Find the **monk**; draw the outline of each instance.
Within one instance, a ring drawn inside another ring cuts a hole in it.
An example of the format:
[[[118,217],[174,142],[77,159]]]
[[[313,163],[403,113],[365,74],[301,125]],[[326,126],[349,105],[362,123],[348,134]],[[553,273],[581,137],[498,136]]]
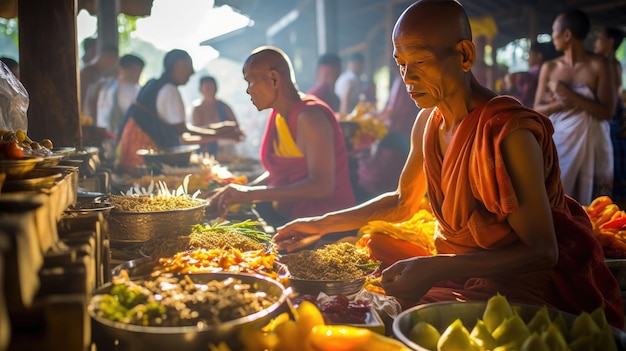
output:
[[[393,30],[394,56],[408,92],[417,105],[425,109],[417,117],[412,134],[412,148],[395,192],[387,193],[355,207],[312,218],[299,219],[279,228],[274,240],[281,249],[294,250],[308,237],[319,237],[330,231],[342,231],[360,227],[372,220],[399,222],[409,219],[417,211],[426,192],[434,214],[438,220],[435,237],[437,255],[410,257],[397,261],[382,272],[382,284],[387,293],[399,299],[404,306],[442,301],[486,300],[499,292],[511,301],[555,308],[572,313],[603,308],[610,323],[621,329],[624,323],[621,295],[617,282],[605,264],[602,249],[593,235],[589,219],[581,206],[563,193],[550,121],[544,116],[524,106],[513,98],[500,96],[480,85],[471,72],[476,55],[468,19],[462,6],[455,0],[422,0],[413,4],[400,16]],[[422,113],[433,107],[431,114]]]
[[[212,197],[208,210],[222,214],[234,203],[262,203],[261,212],[270,225],[282,225],[291,220],[305,216],[319,215],[356,204],[349,177],[347,153],[342,132],[331,108],[315,96],[302,94],[298,89],[293,76],[290,60],[279,48],[265,46],[257,49],[246,59],[243,69],[243,75],[248,85],[247,92],[258,110],[272,109],[266,128],[261,147],[260,159],[266,172],[250,186],[232,185],[225,187]]]

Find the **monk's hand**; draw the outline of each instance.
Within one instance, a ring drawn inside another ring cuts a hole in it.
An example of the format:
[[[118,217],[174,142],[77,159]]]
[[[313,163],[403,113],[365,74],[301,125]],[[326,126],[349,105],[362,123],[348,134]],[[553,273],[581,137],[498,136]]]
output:
[[[412,301],[416,302],[432,287],[432,283],[428,283],[428,279],[423,279],[428,268],[420,263],[421,257],[413,257],[396,262],[384,270],[383,269],[381,283],[387,295],[396,297],[401,300]]]
[[[213,195],[210,199],[207,208],[207,212],[216,215],[220,218],[224,218],[228,212],[229,207],[232,205],[242,203],[253,202],[249,199],[249,187],[235,184],[231,184],[222,188]]]
[[[293,221],[281,227],[277,228],[277,233],[273,238],[273,240],[279,250],[283,250],[290,252],[309,245],[317,241],[325,234],[321,229],[314,216],[311,218],[304,218]]]

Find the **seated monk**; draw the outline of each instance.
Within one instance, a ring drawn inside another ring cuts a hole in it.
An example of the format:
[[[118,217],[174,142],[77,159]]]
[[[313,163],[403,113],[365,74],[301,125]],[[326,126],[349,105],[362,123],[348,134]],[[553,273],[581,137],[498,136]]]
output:
[[[230,206],[237,203],[262,203],[266,206],[257,206],[265,220],[271,225],[284,225],[287,221],[304,216],[312,216],[355,205],[355,200],[349,177],[347,154],[342,132],[332,110],[327,104],[314,96],[301,94],[296,86],[289,59],[281,50],[271,47],[262,47],[255,50],[247,59],[243,68],[243,75],[248,84],[247,93],[259,111],[270,108],[272,112],[268,120],[260,151],[260,160],[266,172],[250,186],[230,185],[217,192],[211,199],[208,211],[223,215]]]
[[[419,113],[412,132],[412,147],[396,191],[384,194],[358,206],[317,217],[299,219],[279,228],[274,240],[281,249],[292,250],[301,246],[304,239],[333,231],[344,231],[361,227],[373,220],[400,222],[407,220],[419,209],[421,199],[427,193],[432,210],[438,221],[435,233],[436,255],[412,257],[397,261],[382,272],[382,285],[387,293],[398,298],[404,306],[442,301],[487,300],[498,292],[506,296],[509,301],[549,307],[576,314],[602,307],[610,324],[621,329],[624,324],[621,294],[616,280],[605,264],[602,249],[593,235],[590,221],[580,204],[563,193],[556,150],[552,137],[553,129],[549,119],[512,98],[500,96],[480,85],[471,72],[475,57],[468,18],[462,6],[454,0],[422,0],[413,4],[400,16],[393,30],[394,55],[408,92],[417,105],[432,113]]]

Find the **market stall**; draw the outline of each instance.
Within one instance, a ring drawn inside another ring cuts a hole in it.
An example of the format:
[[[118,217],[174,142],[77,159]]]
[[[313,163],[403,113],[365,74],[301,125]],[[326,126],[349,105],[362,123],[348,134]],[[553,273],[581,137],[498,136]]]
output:
[[[233,162],[231,168],[201,154],[192,152],[184,164],[154,164],[147,175],[132,179],[103,170],[98,149],[40,146],[42,156],[4,157],[1,162],[7,175],[0,194],[0,245],[3,287],[0,303],[8,307],[2,321],[3,349],[128,350],[202,350],[446,350],[452,340],[475,350],[491,350],[508,345],[523,350],[536,350],[537,345],[548,344],[550,351],[564,345],[572,349],[625,350],[623,332],[609,326],[602,312],[570,314],[543,306],[530,306],[507,302],[462,302],[430,304],[404,309],[393,296],[387,296],[381,284],[381,270],[404,257],[433,255],[436,220],[425,201],[411,219],[398,223],[372,221],[360,229],[357,240],[325,243],[294,252],[280,252],[271,240],[275,229],[267,226],[252,206],[234,206],[224,219],[206,212],[207,201],[199,195],[231,183],[244,183],[260,171],[252,161]],[[603,196],[585,208],[615,276],[623,287],[626,246],[623,242],[626,214],[608,198]],[[4,142],[32,143],[28,135],[15,132]],[[33,170],[19,168],[24,160],[33,162]]]

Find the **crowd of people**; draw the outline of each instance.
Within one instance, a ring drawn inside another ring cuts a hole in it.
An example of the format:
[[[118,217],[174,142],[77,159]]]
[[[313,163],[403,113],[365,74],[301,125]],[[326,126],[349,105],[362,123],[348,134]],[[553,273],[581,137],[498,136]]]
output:
[[[561,13],[554,19],[551,43],[532,42],[529,51],[529,71],[505,75],[502,91],[496,92],[493,82],[487,82],[480,38],[473,38],[469,19],[461,4],[454,0],[419,0],[404,11],[393,29],[393,57],[400,73],[393,81],[388,102],[380,112],[391,132],[377,144],[377,153],[359,164],[363,188],[369,189],[371,199],[360,204],[355,198],[355,184],[351,183],[348,152],[338,118],[351,112],[360,100],[376,101],[371,82],[363,77],[365,58],[361,52],[350,55],[343,71],[341,57],[331,52],[319,56],[316,84],[304,94],[298,87],[290,58],[279,47],[265,46],[253,50],[241,67],[247,94],[258,111],[270,110],[258,156],[266,173],[246,185],[227,185],[211,195],[208,210],[222,217],[234,203],[253,203],[269,224],[279,228],[274,240],[280,249],[291,251],[312,245],[331,234],[350,235],[373,219],[399,223],[411,218],[426,197],[438,222],[435,240],[437,255],[405,258],[382,271],[384,289],[406,305],[460,299],[486,299],[499,291],[512,301],[546,305],[575,313],[603,307],[610,323],[622,329],[624,322],[621,295],[582,207],[600,195],[612,195],[617,204],[624,199],[626,167],[624,163],[626,128],[621,97],[621,65],[614,55],[624,35],[616,28],[603,28],[597,36],[593,53],[584,47],[591,26],[587,15],[578,9]],[[135,153],[140,148],[164,149],[187,143],[202,143],[210,153],[218,153],[220,140],[241,141],[243,136],[231,107],[216,97],[218,83],[211,75],[200,79],[201,98],[188,119],[178,87],[187,83],[194,70],[190,54],[177,48],[164,55],[163,74],[140,87],[138,83],[144,60],[131,54],[118,58],[117,48],[105,47],[85,64],[81,72],[82,108],[116,137],[118,169],[135,176],[144,160]]]

